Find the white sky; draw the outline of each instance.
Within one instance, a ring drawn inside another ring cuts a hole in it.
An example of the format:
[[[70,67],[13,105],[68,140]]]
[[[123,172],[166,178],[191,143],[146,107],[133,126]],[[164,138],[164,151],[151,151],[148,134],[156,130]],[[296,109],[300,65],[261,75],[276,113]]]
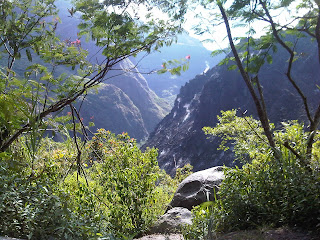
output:
[[[210,39],[214,41],[213,43],[209,43],[203,42],[204,46],[211,51],[228,47],[228,41],[226,37],[227,35],[225,25],[223,24],[214,27],[214,32],[210,34],[211,33],[206,33],[201,36],[195,34],[192,28],[198,21],[194,16],[197,14],[201,14],[202,18],[206,18],[205,14],[210,14],[200,7],[197,7],[193,12],[189,11],[186,18],[187,20],[185,24],[185,28],[189,33],[189,35],[202,41],[206,39]],[[284,24],[290,22],[290,11],[281,9],[283,10],[278,10],[271,12],[271,13],[274,18],[274,20],[280,24]],[[253,37],[258,37],[264,34],[264,28],[269,27],[268,23],[261,21],[257,21],[251,25],[255,29],[256,33]],[[244,27],[242,28],[232,28],[232,36],[235,37],[246,36],[246,33],[249,29]],[[295,12],[295,8],[300,1],[297,1],[291,5],[290,10]],[[212,22],[208,21],[203,24],[212,24]],[[297,24],[297,22],[294,22],[290,25],[293,26]],[[298,14],[304,14],[301,9]],[[209,19],[209,15],[206,17]]]
[[[214,32],[210,33],[206,33],[202,35],[196,35],[192,27],[200,20],[194,17],[196,14],[200,14],[205,19],[209,19],[212,12],[208,12],[199,6],[193,11],[188,11],[186,18],[187,19],[184,25],[184,27],[188,32],[190,36],[202,41],[206,39],[210,39],[215,42],[211,43],[203,42],[204,47],[212,51],[219,49],[228,47],[228,42],[226,38],[226,30],[224,24],[219,25],[214,27]],[[143,22],[147,20],[145,16],[148,12],[147,8],[141,5],[138,6],[132,5],[129,11],[132,14],[137,14]],[[290,14],[286,11],[280,12],[275,10],[271,15],[276,16],[275,20],[282,24],[287,22],[288,18],[290,18]],[[263,30],[268,24],[262,21],[257,21],[253,26],[257,33],[253,37],[258,37],[262,35],[264,31]],[[246,32],[247,32],[248,28],[232,28],[232,33],[233,37],[244,37]],[[166,20],[168,18],[167,14],[158,9],[153,9],[152,14],[157,18]],[[208,25],[212,24],[211,20],[203,23]],[[295,1],[299,3],[299,0]],[[229,0],[230,5],[231,0]]]

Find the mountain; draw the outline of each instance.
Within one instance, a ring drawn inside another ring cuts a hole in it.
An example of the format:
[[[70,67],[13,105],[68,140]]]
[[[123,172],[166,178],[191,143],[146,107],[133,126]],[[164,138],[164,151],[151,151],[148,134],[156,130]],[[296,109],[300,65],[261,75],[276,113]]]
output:
[[[224,152],[216,150],[219,144],[219,139],[211,137],[207,139],[202,130],[203,126],[215,126],[221,110],[239,109],[243,112],[247,109],[247,115],[257,116],[251,97],[238,71],[229,71],[226,65],[214,67],[205,73],[197,76],[182,87],[175,101],[174,106],[170,113],[160,122],[143,147],[155,147],[159,149],[159,165],[169,173],[174,175],[175,169],[189,163],[194,166],[195,171],[223,164],[230,166],[234,165],[233,156],[230,152]],[[298,119],[302,121],[306,121],[305,113],[302,101],[298,96],[286,77],[286,60],[289,56],[285,51],[280,49],[273,57],[273,63],[262,68],[260,74],[260,79],[264,88],[264,93],[270,121],[279,126],[282,121],[293,119]],[[306,93],[313,109],[320,98],[320,90],[316,87],[320,80],[320,72],[315,42],[311,42],[308,37],[299,41],[297,48],[302,53],[300,58],[293,64],[293,75],[301,89]]]
[[[95,125],[94,129],[99,128],[104,128],[119,133],[124,131],[129,133],[129,135],[140,140],[146,138],[149,133],[153,131],[157,123],[169,113],[172,107],[167,104],[171,101],[172,105],[176,95],[179,91],[180,87],[184,85],[186,81],[201,73],[206,71],[218,63],[222,56],[214,58],[210,56],[210,51],[203,47],[200,41],[185,34],[178,35],[178,40],[169,47],[161,48],[159,52],[153,52],[145,57],[145,53],[141,53],[135,58],[131,58],[117,66],[103,86],[99,89],[97,94],[91,93],[85,98],[81,111],[83,117],[85,122],[94,121]],[[68,10],[71,6],[65,1],[58,1],[57,4],[60,10],[59,15],[61,19],[61,24],[58,24],[57,33],[61,36],[63,40],[69,39],[73,42],[77,37],[78,30],[76,27],[78,23],[77,17],[70,17]],[[160,69],[163,62],[168,60],[185,58],[186,55],[191,55],[189,71],[182,72],[181,76],[173,76],[168,73],[159,75],[155,73],[153,74],[147,74],[157,69]],[[89,59],[102,62],[101,56],[96,54],[99,50],[92,41],[87,42],[82,39],[81,43],[83,48],[89,50]],[[119,69],[125,69],[121,72]]]
[[[177,36],[177,42],[172,44],[171,46],[161,48],[159,52],[154,52],[146,56],[140,53],[139,58],[143,59],[138,64],[139,70],[144,73],[145,78],[146,78],[151,89],[160,97],[170,99],[178,94],[181,86],[182,86],[189,80],[215,66],[223,57],[223,55],[211,57],[211,51],[207,50],[198,39],[196,39],[185,33]],[[178,59],[176,60],[183,59],[188,55],[190,55],[189,68],[186,72],[182,72],[180,76],[167,73],[159,75],[154,73],[152,74],[147,74],[153,71],[161,69],[162,63],[169,60]]]
[[[84,117],[85,124],[93,120],[95,124],[95,128],[104,128],[116,133],[128,132],[130,136],[140,140],[146,138],[148,135],[170,110],[169,104],[165,101],[157,96],[149,87],[145,79],[138,71],[130,60],[126,59],[114,67],[117,70],[112,70],[108,80],[98,89],[98,93],[92,92],[85,97],[81,108],[81,112]]]
[[[153,131],[157,123],[169,113],[172,107],[167,104],[171,101],[173,106],[173,101],[181,86],[188,80],[201,73],[206,71],[216,64],[222,57],[211,58],[210,51],[203,47],[200,41],[185,34],[178,35],[178,41],[171,46],[160,49],[161,52],[154,52],[146,56],[144,53],[139,54],[137,58],[131,58],[115,67],[115,69],[103,86],[99,89],[97,94],[91,93],[85,98],[81,111],[83,117],[85,122],[94,121],[95,126],[92,130],[99,128],[104,128],[116,133],[127,132],[131,136],[140,140],[146,138],[149,133]],[[58,1],[57,3],[60,10],[59,14],[61,21],[57,28],[57,33],[61,36],[63,40],[69,39],[73,42],[77,37],[77,27],[78,21],[76,17],[71,18],[67,9],[71,6],[64,1]],[[181,76],[173,76],[168,73],[159,75],[155,73],[153,74],[146,74],[160,68],[164,61],[168,60],[185,58],[186,55],[191,55],[189,71],[181,73]],[[82,48],[89,50],[89,59],[102,62],[101,56],[96,54],[99,50],[92,41],[88,42],[81,40]]]
[[[158,97],[149,87],[148,83],[145,78],[139,71],[132,62],[135,58],[131,58],[123,61],[116,65],[108,73],[104,82],[97,91],[91,91],[83,100],[80,113],[86,123],[93,121],[96,125],[92,128],[92,132],[99,128],[104,128],[115,133],[128,132],[129,135],[139,140],[146,138],[151,131],[153,131],[157,123],[169,112],[171,108],[167,101]],[[57,27],[57,34],[60,35],[61,40],[67,40],[74,41],[78,38],[77,35],[78,30],[77,26],[79,22],[76,13],[74,17],[70,17],[68,10],[70,4],[66,1],[57,1],[57,5],[60,10],[59,15],[61,22]],[[81,39],[81,47],[89,52],[88,61],[100,62],[104,59],[99,48],[95,46],[94,41],[85,41],[85,39]]]

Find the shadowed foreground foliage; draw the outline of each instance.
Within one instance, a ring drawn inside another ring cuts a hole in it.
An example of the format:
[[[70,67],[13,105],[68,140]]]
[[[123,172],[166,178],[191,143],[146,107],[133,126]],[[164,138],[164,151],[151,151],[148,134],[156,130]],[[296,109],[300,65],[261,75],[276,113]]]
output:
[[[192,226],[185,228],[184,236],[188,239],[210,239],[217,232],[227,232],[248,229],[254,229],[265,226],[278,227],[286,226],[315,231],[319,231],[320,227],[320,175],[319,168],[320,136],[318,132],[314,137],[315,141],[310,165],[306,166],[291,150],[282,146],[285,141],[295,142],[294,151],[298,152],[300,157],[307,154],[307,148],[303,147],[308,139],[308,134],[304,130],[303,125],[295,121],[284,123],[282,129],[274,131],[275,141],[281,152],[281,158],[274,157],[259,122],[251,117],[238,117],[235,110],[223,112],[218,118],[219,122],[215,128],[208,127],[204,128],[205,133],[222,137],[221,149],[228,150],[231,144],[236,157],[245,164],[241,168],[225,169],[225,179],[220,186],[219,197],[215,202],[210,202],[197,207],[193,211],[195,218]]]
[[[158,168],[156,158],[158,152],[154,149],[148,149],[144,152],[140,152],[135,140],[124,133],[117,136],[101,128],[88,143],[82,153],[83,158],[88,160],[80,168],[75,163],[75,159],[78,154],[73,141],[69,139],[61,143],[55,142],[47,138],[42,140],[35,160],[29,157],[22,138],[15,146],[16,151],[1,157],[0,216],[0,235],[30,239],[97,239],[102,236],[108,239],[129,239],[146,231],[163,212],[170,201],[178,181],[171,178]]]

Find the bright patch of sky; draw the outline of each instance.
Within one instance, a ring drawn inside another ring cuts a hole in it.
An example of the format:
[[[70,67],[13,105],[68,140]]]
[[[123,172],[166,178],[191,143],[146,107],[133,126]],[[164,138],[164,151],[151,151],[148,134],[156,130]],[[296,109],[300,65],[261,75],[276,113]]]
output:
[[[228,47],[228,42],[226,29],[221,19],[221,24],[217,24],[213,27],[212,15],[219,12],[212,12],[212,10],[207,10],[199,5],[194,10],[190,10],[187,12],[186,21],[184,27],[188,32],[190,36],[198,39],[202,41],[204,46],[211,51]],[[269,26],[269,23],[260,20],[253,23],[249,26],[243,27],[235,27],[240,22],[234,22],[230,21],[232,29],[232,37],[245,37],[250,27],[254,29],[256,33],[250,36],[257,38],[264,34],[266,30]],[[290,23],[290,26],[294,26],[297,24],[297,20],[292,22],[292,13],[296,11],[296,6],[301,2],[295,1],[288,9],[274,10],[270,12],[275,22],[281,25],[285,24]],[[204,30],[208,30],[201,35],[195,33],[194,28],[199,22]],[[228,8],[231,4],[232,1],[227,1],[224,8]],[[306,11],[298,10],[300,15]]]
[[[217,6],[214,10],[207,10],[198,4],[193,10],[189,10],[186,15],[186,20],[183,26],[190,36],[200,40],[207,49],[211,51],[228,47],[228,41],[226,37],[226,28],[222,21],[218,22],[217,21],[214,27],[212,17],[215,13],[219,14]],[[145,22],[151,19],[146,17],[149,13],[156,19],[169,20],[168,15],[164,12],[157,8],[152,8],[152,10],[146,6],[142,4],[138,6],[134,4],[130,4],[130,6],[125,10],[134,16],[138,16],[141,21]],[[231,21],[230,23],[232,27],[232,33],[233,37],[246,37],[246,34],[250,27],[254,29],[256,33],[252,36],[257,38],[263,34],[269,25],[263,21],[257,21],[246,27],[234,27],[240,23]],[[295,9],[300,0],[294,2],[289,9],[275,10],[270,13],[273,15],[275,21],[282,25],[289,22],[292,19],[291,14]],[[200,23],[205,32],[200,35],[195,33],[194,27]],[[231,5],[232,0],[228,0],[225,5],[226,8]],[[297,23],[292,21],[291,25],[293,26]],[[119,11],[119,9],[113,9],[113,11]],[[277,0],[275,0],[276,4]]]

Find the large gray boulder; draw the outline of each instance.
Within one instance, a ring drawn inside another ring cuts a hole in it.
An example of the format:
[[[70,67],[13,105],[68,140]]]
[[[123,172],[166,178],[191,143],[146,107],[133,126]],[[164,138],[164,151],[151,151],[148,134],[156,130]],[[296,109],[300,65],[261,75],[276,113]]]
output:
[[[186,224],[192,225],[192,216],[191,211],[185,208],[180,207],[176,207],[171,209],[164,214],[160,218],[152,228],[150,232],[151,234],[158,233],[167,234],[180,232],[182,226]]]
[[[180,183],[176,192],[171,202],[169,207],[182,207],[186,208],[190,210],[195,206],[199,205],[204,202],[209,201],[214,201],[215,197],[214,195],[217,194],[219,186],[224,178],[223,168],[221,165],[216,167],[210,168],[202,171],[196,172],[192,174],[185,179]]]

